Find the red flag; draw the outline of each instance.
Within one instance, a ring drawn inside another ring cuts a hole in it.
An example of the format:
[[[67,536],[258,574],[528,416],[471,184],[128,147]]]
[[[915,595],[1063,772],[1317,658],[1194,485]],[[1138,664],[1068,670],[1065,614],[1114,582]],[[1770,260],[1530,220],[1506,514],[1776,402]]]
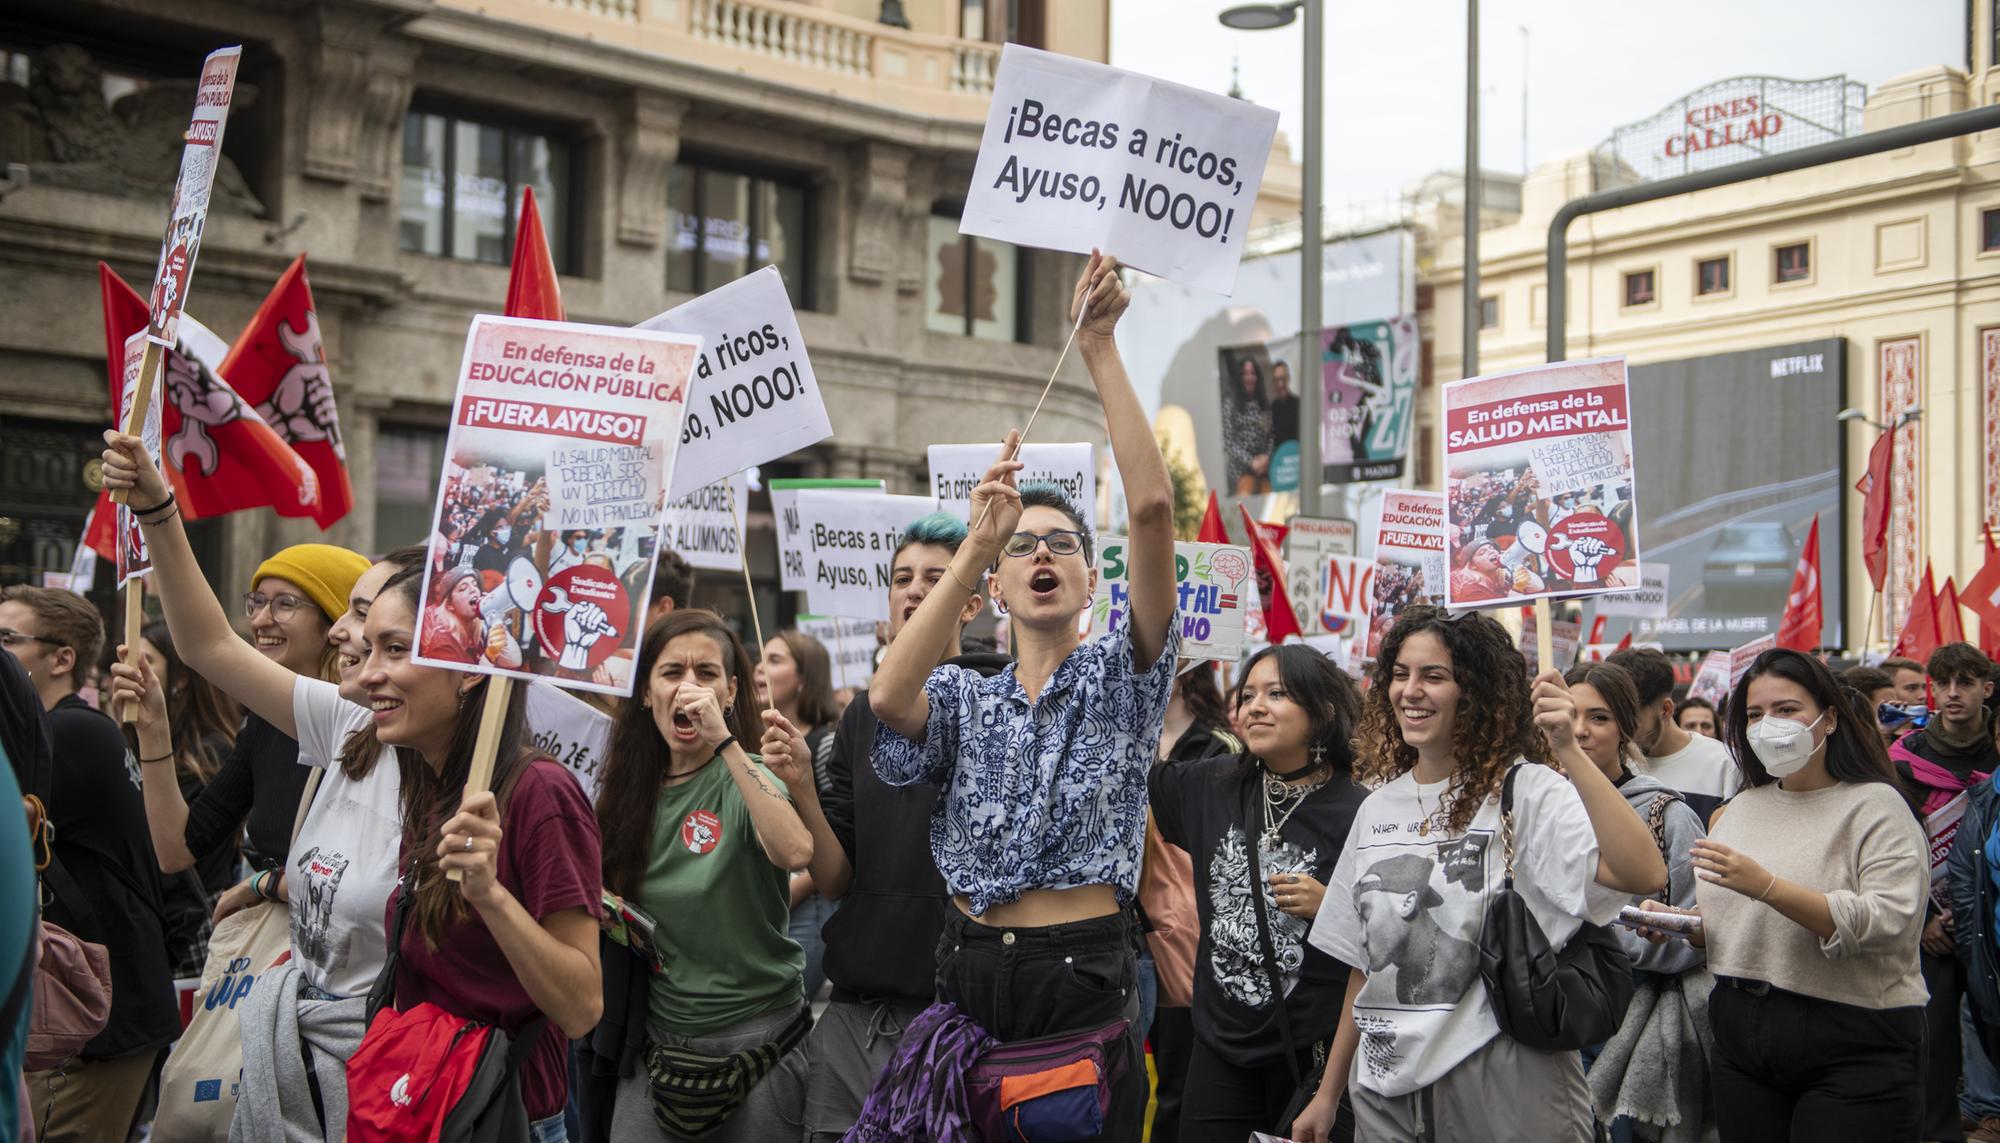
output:
[[[1196,538],[1200,543],[1230,543],[1223,521],[1216,492],[1211,488],[1208,501]]]
[[[216,370],[266,424],[310,468],[316,479],[312,486],[301,485],[302,512],[289,513],[276,504],[280,514],[310,514],[323,529],[349,513],[353,502],[330,371],[320,333],[302,254],[286,270]]]
[[[1989,531],[1983,535],[1985,546],[1984,561],[1979,571],[1965,587],[1961,598],[1964,604],[1980,617],[1980,648],[1990,659],[2000,655],[2000,549],[1996,547]]]
[[[1936,625],[1939,645],[1967,641],[1959,610],[1960,604],[1959,594],[1953,578],[1948,576],[1936,599]]]
[[[1822,621],[1822,599],[1820,565],[1820,535],[1818,518],[1815,514],[1799,560],[1777,636],[1778,646],[1809,653],[1819,646]]]
[[[1245,508],[1239,503],[1239,508],[1254,557],[1259,592],[1265,615],[1268,641],[1273,644],[1281,643],[1287,635],[1303,636],[1296,615],[1290,602],[1285,585],[1284,567],[1275,549]]]
[[[565,316],[557,275],[532,188],[524,188],[504,312],[506,316],[561,321]]]
[[[173,485],[187,519],[208,517],[247,508],[269,506],[284,517],[314,516],[324,528],[347,510],[327,514],[321,477],[226,379],[221,367],[235,355],[205,326],[184,315],[174,348],[166,353],[160,383],[164,391],[160,467]],[[144,299],[108,267],[100,263],[100,283],[104,306],[108,356],[114,360],[122,353],[123,338],[146,325]]]
[[[1864,565],[1875,591],[1882,592],[1887,575],[1889,534],[1892,454],[1894,449],[1894,432],[1884,432],[1871,449],[1866,473],[1854,487],[1864,495],[1861,536]]]
[[[1937,601],[1932,568],[1927,560],[1919,590],[1911,600],[1909,614],[1892,651],[1892,657],[1906,657],[1921,663],[1927,662],[1930,654],[1940,644],[1937,620]]]
[[[1629,630],[1621,637],[1613,652],[1631,649],[1633,644],[1633,632]]]
[[[86,520],[81,544],[105,560],[114,562],[117,558],[117,506],[111,501],[109,488],[100,489],[97,501]]]

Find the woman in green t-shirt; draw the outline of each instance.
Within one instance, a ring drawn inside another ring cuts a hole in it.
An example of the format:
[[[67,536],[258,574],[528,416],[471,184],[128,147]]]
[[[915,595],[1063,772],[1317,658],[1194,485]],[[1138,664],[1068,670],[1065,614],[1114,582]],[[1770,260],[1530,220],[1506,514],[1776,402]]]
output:
[[[680,608],[649,628],[641,649],[639,701],[626,703],[615,727],[597,809],[604,845],[604,882],[655,919],[666,971],[650,978],[644,1070],[619,1081],[611,1133],[616,1140],[684,1139],[720,1119],[721,1126],[701,1136],[705,1143],[754,1143],[799,1134],[806,1067],[803,1055],[793,1051],[811,1022],[802,987],[804,956],[788,935],[788,875],[811,861],[812,842],[784,787],[744,745],[762,731],[749,659],[734,633],[713,612]],[[714,1095],[708,1070],[720,1065],[739,1069],[741,1100]]]

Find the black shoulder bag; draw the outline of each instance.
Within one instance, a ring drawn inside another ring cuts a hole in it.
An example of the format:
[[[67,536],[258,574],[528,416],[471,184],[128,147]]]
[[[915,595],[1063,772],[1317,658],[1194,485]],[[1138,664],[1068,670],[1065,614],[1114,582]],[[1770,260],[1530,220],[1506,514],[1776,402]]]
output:
[[[1568,1051],[1607,1041],[1618,1028],[1634,990],[1631,962],[1608,927],[1585,922],[1562,949],[1553,949],[1514,884],[1514,826],[1512,814],[1515,781],[1523,764],[1514,766],[1503,784],[1501,845],[1505,867],[1505,880],[1489,905],[1480,942],[1480,970],[1499,1029],[1520,1044],[1541,1051]]]
[[[1253,831],[1248,839],[1247,846],[1251,881],[1250,894],[1254,907],[1264,967],[1270,979],[1285,1058],[1294,1086],[1294,1091],[1275,1127],[1277,1134],[1287,1137],[1295,1120],[1316,1094],[1321,1082],[1328,1044],[1324,1040],[1312,1045],[1312,1056],[1315,1067],[1310,1075],[1302,1074],[1289,1020],[1288,1001],[1277,962],[1271,925],[1264,897],[1264,886],[1258,837]]]

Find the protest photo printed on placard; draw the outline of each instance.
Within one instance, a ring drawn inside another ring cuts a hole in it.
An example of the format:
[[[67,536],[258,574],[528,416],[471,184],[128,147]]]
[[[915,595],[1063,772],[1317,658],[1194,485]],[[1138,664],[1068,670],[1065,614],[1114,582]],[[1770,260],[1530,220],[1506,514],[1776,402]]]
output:
[[[796,507],[808,540],[807,610],[815,615],[887,621],[889,617],[892,568],[895,549],[905,529],[918,518],[938,510],[938,501],[929,497],[875,494],[865,491],[805,489],[797,493]]]
[[[1016,457],[1024,466],[1016,475],[1016,485],[1023,490],[1035,484],[1050,484],[1060,490],[1081,515],[1087,528],[1096,531],[1096,452],[1089,442],[1067,443],[1023,443]],[[930,494],[938,500],[940,510],[950,512],[971,523],[970,495],[996,460],[999,444],[935,444],[928,447]]]
[[[205,60],[197,83],[195,104],[184,139],[181,164],[170,203],[169,215],[148,306],[153,339],[169,346],[175,343],[179,318],[186,301],[188,286],[200,247],[241,54],[241,47],[228,47],[211,53]]]
[[[696,363],[669,494],[675,501],[732,474],[806,448],[833,435],[829,418],[783,278],[776,266],[766,266],[639,324],[637,328],[699,336],[704,344]]]
[[[1777,647],[1777,634],[1770,633],[1733,648],[1728,652],[1729,686],[1733,689],[1755,662],[1760,655]]]
[[[118,584],[123,584],[142,575],[151,569],[150,553],[141,528],[129,505],[120,504],[116,507],[117,521]],[[136,401],[148,334],[141,331],[129,336],[124,345],[122,386],[117,423],[122,429],[128,422],[132,405]],[[157,383],[152,386],[140,434],[149,455],[159,456],[162,436],[164,386]]]
[[[1009,43],[1003,46],[987,119],[959,227],[962,234],[994,238],[1023,246],[1082,253],[1101,250],[1146,273],[1227,295],[1231,292],[1279,117],[1269,108],[1084,60]]]
[[[1516,603],[1537,598],[1598,594],[1638,587],[1639,545],[1625,359],[1605,358],[1535,367],[1452,383],[1445,387],[1446,542],[1451,567],[1446,580],[1446,599],[1453,608]]]
[[[549,681],[565,687],[629,695],[644,606],[650,594],[662,509],[699,338],[659,332],[479,315],[469,329],[446,445],[420,610],[417,661],[427,665]]]
[[[1405,489],[1386,489],[1380,497],[1374,543],[1376,570],[1371,587],[1371,611],[1365,657],[1372,660],[1379,652],[1381,641],[1406,607],[1421,603],[1443,606],[1446,558],[1444,497],[1440,493]]]
[[[1412,432],[1420,342],[1414,317],[1398,318],[1332,327],[1322,330],[1322,402],[1321,441],[1322,482],[1339,484],[1398,479],[1404,475]]]
[[[767,484],[775,521],[780,575],[780,589],[784,591],[805,591],[811,578],[807,560],[808,536],[796,506],[798,493],[805,489],[833,489],[882,493],[886,491],[885,482],[879,479],[805,478],[773,478]]]
[[[1728,651],[1712,651],[1707,655],[1686,692],[1689,699],[1702,698],[1719,707],[1727,698],[1732,688],[1732,681],[1730,676],[1731,656]]]
[[[702,486],[667,503],[661,521],[661,546],[680,554],[692,568],[739,572],[743,569],[742,531],[747,514],[749,482],[745,475],[736,475]]]
[[[1181,659],[1237,661],[1246,645],[1246,623],[1253,601],[1254,574],[1249,550],[1244,546],[1180,541],[1175,543],[1177,611],[1182,628]],[[1117,633],[1129,609],[1129,548],[1126,536],[1107,534],[1099,536],[1095,562],[1097,575],[1096,589],[1088,615],[1090,634],[1094,637]]]

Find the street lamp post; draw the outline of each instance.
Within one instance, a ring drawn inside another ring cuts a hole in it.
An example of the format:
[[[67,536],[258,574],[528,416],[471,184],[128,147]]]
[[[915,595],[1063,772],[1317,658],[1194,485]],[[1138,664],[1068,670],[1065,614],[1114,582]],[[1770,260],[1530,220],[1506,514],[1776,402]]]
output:
[[[1266,30],[1290,25],[1303,10],[1304,51],[1301,291],[1298,382],[1300,386],[1299,501],[1301,514],[1310,516],[1320,514],[1322,473],[1320,428],[1324,396],[1320,338],[1322,319],[1322,188],[1323,16],[1320,0],[1294,0],[1280,4],[1247,4],[1226,9],[1218,17],[1224,26],[1239,30]]]
[[[1893,486],[1896,472],[1896,454],[1897,440],[1901,430],[1921,418],[1924,409],[1919,405],[1912,405],[1905,408],[1892,424],[1884,424],[1869,417],[1860,409],[1852,407],[1843,408],[1837,415],[1837,420],[1844,422],[1859,422],[1889,435],[1889,458],[1890,488],[1883,494],[1888,497],[1889,515],[1888,522],[1889,543],[1894,543],[1897,504]],[[1864,625],[1862,647],[1864,655],[1872,643],[1874,613],[1881,593],[1871,593],[1869,616]],[[1895,553],[1890,551],[1892,571]]]
[[[1482,324],[1482,305],[1480,291],[1479,233],[1483,193],[1479,133],[1479,0],[1467,0],[1467,32],[1465,129],[1464,216],[1463,334],[1462,377],[1477,376],[1479,366],[1479,337]]]

